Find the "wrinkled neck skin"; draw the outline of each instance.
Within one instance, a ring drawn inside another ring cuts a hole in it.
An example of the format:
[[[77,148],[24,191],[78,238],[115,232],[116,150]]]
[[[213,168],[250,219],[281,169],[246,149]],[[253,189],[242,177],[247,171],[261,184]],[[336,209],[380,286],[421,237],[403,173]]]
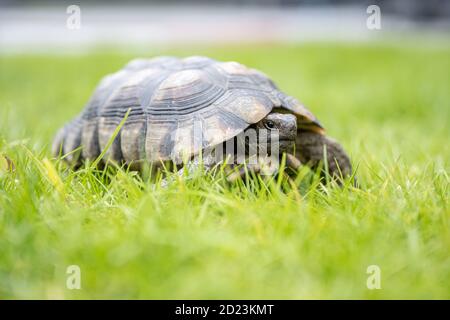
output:
[[[351,176],[352,172],[352,168],[350,160],[347,154],[339,143],[333,139],[324,135],[310,131],[299,130],[296,139],[296,149],[295,156],[304,164],[308,164],[314,171],[325,158],[325,148],[326,150],[326,155],[328,170],[330,175],[337,178]]]
[[[286,165],[295,171],[302,165],[307,165],[314,171],[321,167],[322,169],[321,174],[324,178],[327,170],[329,174],[338,184],[342,184],[342,178],[350,177],[352,174],[352,168],[350,160],[348,156],[340,144],[335,140],[320,133],[308,130],[298,129],[294,140],[289,139],[280,152],[279,154],[281,162],[281,157],[284,152],[288,154],[286,158]],[[236,153],[228,154],[229,160],[227,162],[232,167],[237,163]],[[299,160],[292,160],[290,154],[294,158]],[[355,185],[358,185],[356,179],[354,181]],[[272,155],[269,151],[267,155]],[[325,159],[326,164],[323,163]]]
[[[256,143],[251,143],[250,139],[245,139],[246,150],[252,151],[261,149],[262,150],[266,150],[267,154],[272,154],[272,152],[278,152],[280,156],[284,153],[293,153],[295,149],[295,145],[296,135],[286,134],[282,132],[275,130],[268,130],[265,128],[260,128],[255,125],[249,127],[246,131],[250,129],[254,129],[257,133],[256,138],[257,136]],[[243,143],[238,141],[237,143]]]
[[[351,176],[352,170],[350,159],[340,144],[336,141],[320,132],[302,129],[297,129],[295,123],[290,122],[290,118],[278,118],[276,114],[275,117],[266,117],[270,120],[274,119],[278,121],[278,126],[275,130],[279,130],[279,142],[278,155],[281,162],[282,153],[292,154],[304,165],[309,166],[312,170],[316,170],[322,163],[324,169],[327,168],[329,174],[333,177],[338,178]],[[205,164],[210,165],[222,163],[227,159],[227,163],[233,167],[234,165],[241,164],[238,160],[238,144],[245,145],[241,150],[245,150],[244,157],[246,158],[250,155],[261,155],[260,150],[261,147],[259,143],[261,138],[258,134],[258,129],[267,129],[264,122],[266,118],[261,121],[252,125],[239,137],[234,137],[227,141],[222,143],[222,154],[219,160],[214,154],[208,159],[204,158]],[[270,138],[267,144],[267,148],[261,153],[273,157]],[[252,143],[245,137],[249,136],[247,130],[254,130],[254,134],[256,133],[256,144],[254,137]],[[323,164],[326,157],[326,165]],[[298,168],[297,164],[294,169]]]

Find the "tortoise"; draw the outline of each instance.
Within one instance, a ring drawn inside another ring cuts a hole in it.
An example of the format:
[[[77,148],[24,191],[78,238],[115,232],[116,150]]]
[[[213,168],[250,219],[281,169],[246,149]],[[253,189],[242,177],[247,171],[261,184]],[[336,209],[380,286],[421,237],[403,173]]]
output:
[[[126,164],[138,169],[142,163],[157,164],[168,160],[181,165],[186,157],[193,157],[205,150],[225,143],[252,128],[262,128],[279,133],[279,154],[287,153],[287,164],[295,169],[303,163],[314,169],[326,157],[328,172],[335,177],[349,176],[352,170],[349,158],[339,143],[327,136],[321,123],[302,103],[280,91],[273,81],[263,73],[236,62],[220,62],[207,57],[195,56],[184,58],[163,56],[150,59],[134,59],[118,72],[105,76],[95,90],[82,113],[59,130],[54,140],[52,149],[55,156],[64,154],[67,161],[77,167],[84,161],[95,159],[104,152],[103,163],[114,162]],[[112,137],[120,123],[124,123],[111,145]]]

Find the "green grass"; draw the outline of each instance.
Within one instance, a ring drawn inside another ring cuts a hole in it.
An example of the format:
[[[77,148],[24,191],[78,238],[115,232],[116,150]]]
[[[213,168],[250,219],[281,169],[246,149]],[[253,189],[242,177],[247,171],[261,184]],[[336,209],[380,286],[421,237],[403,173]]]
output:
[[[25,55],[0,57],[0,152],[12,159],[17,169],[12,173],[0,168],[0,298],[337,298],[450,298],[449,166],[450,108],[450,51],[448,47],[407,47],[318,44],[299,46],[268,46],[156,51],[139,55],[172,54],[180,55],[205,54],[222,60],[236,60],[266,72],[288,93],[295,96],[309,106],[327,128],[330,135],[341,141],[351,155],[362,188],[308,185],[310,175],[301,181],[300,188],[268,183],[268,189],[254,182],[228,186],[219,175],[177,180],[166,189],[129,173],[97,172],[89,167],[74,173],[50,156],[49,146],[56,129],[80,111],[100,78],[124,65],[135,54],[109,53],[63,56]],[[74,264],[81,267],[81,290],[66,289],[66,267]],[[381,290],[369,290],[366,286],[368,265],[378,265],[381,269]]]

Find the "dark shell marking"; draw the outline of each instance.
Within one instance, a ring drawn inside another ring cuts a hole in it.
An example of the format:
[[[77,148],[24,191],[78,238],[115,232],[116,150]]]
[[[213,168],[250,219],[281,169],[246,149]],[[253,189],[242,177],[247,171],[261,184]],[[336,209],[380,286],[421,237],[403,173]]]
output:
[[[235,62],[220,62],[204,57],[191,57],[183,59],[172,57],[160,57],[152,59],[137,59],[130,62],[121,70],[102,79],[83,112],[59,131],[53,143],[53,151],[54,155],[69,154],[66,158],[70,163],[78,163],[83,160],[97,158],[105,147],[129,109],[130,113],[120,132],[106,153],[106,160],[130,163],[142,160],[155,162],[173,159],[174,154],[179,161],[182,155],[198,153],[202,148],[214,146],[235,136],[270,113],[273,108],[282,108],[297,115],[300,122],[307,122],[320,130],[320,125],[314,115],[295,99],[280,92],[274,83],[264,74]],[[196,136],[194,123],[199,124],[202,131],[201,141],[195,141]]]

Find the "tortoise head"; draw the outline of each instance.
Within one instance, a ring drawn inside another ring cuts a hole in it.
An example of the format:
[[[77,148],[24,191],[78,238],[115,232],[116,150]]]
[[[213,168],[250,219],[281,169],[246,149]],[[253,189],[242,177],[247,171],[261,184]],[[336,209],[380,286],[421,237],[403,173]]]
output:
[[[279,152],[287,152],[292,151],[295,144],[295,140],[297,135],[297,119],[295,115],[286,113],[271,112],[264,118],[255,124],[256,129],[266,129],[271,131],[275,131],[278,135],[279,145]]]

